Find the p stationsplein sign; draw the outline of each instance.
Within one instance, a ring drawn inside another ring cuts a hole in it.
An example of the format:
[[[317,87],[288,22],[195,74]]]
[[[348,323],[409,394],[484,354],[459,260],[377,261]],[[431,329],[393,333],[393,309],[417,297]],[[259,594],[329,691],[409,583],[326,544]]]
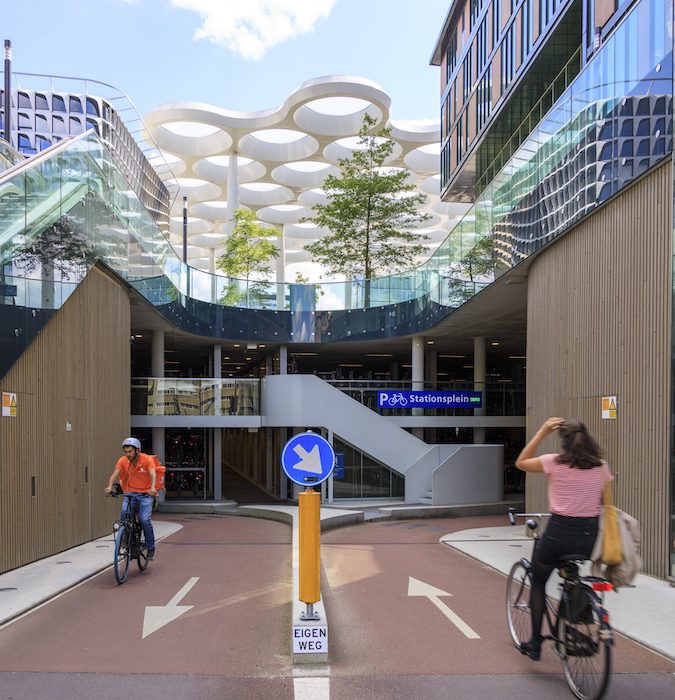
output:
[[[456,408],[477,409],[483,408],[483,397],[482,392],[468,391],[407,391],[383,390],[377,392],[377,406],[381,409],[424,408]]]

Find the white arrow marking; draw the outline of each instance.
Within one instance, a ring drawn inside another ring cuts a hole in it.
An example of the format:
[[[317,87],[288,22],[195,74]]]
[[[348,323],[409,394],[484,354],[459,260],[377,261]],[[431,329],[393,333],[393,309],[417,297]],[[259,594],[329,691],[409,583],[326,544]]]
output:
[[[409,578],[408,596],[413,596],[426,597],[458,628],[468,639],[478,639],[481,637],[474,631],[453,611],[439,598],[442,596],[451,596],[453,595],[423,582],[412,577]]]
[[[142,640],[162,627],[178,618],[186,612],[194,607],[193,605],[182,606],[178,605],[180,602],[195,585],[200,577],[192,577],[165,606],[146,606],[143,625]]]
[[[311,451],[307,452],[300,444],[293,447],[294,452],[302,459],[293,468],[310,473],[317,474],[322,474],[322,468],[319,449],[318,445],[314,445]]]

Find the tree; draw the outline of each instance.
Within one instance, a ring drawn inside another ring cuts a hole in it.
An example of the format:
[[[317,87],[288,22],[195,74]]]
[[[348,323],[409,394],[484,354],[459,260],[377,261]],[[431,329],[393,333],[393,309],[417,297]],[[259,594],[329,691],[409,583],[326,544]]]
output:
[[[370,133],[377,121],[367,113],[359,132],[359,146],[350,159],[339,160],[341,175],[327,177],[323,186],[329,202],[314,206],[314,216],[305,220],[329,230],[330,234],[304,248],[312,254],[314,260],[325,267],[330,274],[364,278],[366,286],[365,305],[370,303],[370,279],[383,272],[397,272],[412,267],[416,258],[427,250],[419,242],[429,237],[408,230],[431,218],[418,210],[426,202],[426,195],[414,192],[415,186],[406,181],[409,175],[408,169],[386,169],[383,164],[392,155],[394,144],[389,138],[391,130],[383,129],[375,134]]]
[[[88,268],[94,265],[101,255],[85,230],[72,215],[63,215],[53,224],[44,229],[34,237],[30,238],[14,252],[14,263],[18,269],[22,269],[29,274],[34,272],[40,265],[44,273],[50,275],[54,270],[66,276],[77,268]]]
[[[278,256],[279,252],[277,246],[270,238],[277,238],[281,235],[277,230],[264,227],[257,222],[255,212],[239,208],[234,215],[235,225],[233,230],[226,240],[224,254],[217,260],[217,267],[231,277],[245,280],[245,290],[241,290],[235,282],[229,283],[221,299],[221,304],[234,305],[245,298],[247,307],[252,300],[261,302],[270,284],[266,278],[272,271],[269,261]]]
[[[492,235],[486,235],[477,241],[462,258],[450,264],[449,269],[449,286],[462,303],[466,301],[475,294],[475,283],[493,277],[497,263],[495,239]]]

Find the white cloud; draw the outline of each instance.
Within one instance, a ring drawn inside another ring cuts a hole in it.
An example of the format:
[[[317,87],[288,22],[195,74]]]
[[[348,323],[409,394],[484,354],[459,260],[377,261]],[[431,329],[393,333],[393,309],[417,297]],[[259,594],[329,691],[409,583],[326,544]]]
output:
[[[197,12],[201,16],[202,24],[195,32],[195,39],[205,39],[214,43],[224,45],[245,59],[257,60],[262,58],[268,49],[297,36],[311,31],[318,20],[328,17],[337,0],[171,0],[172,5],[178,8]]]

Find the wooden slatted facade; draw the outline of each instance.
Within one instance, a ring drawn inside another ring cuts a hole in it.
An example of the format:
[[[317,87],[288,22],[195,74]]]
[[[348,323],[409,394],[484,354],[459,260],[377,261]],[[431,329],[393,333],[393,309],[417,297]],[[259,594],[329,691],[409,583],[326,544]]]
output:
[[[530,268],[528,283],[527,389],[527,433],[529,437],[548,416],[579,417],[600,442],[616,478],[615,498],[617,505],[641,520],[645,572],[662,578],[668,575],[670,506],[670,469],[669,440],[672,334],[672,286],[673,176],[670,160],[599,210],[538,256]],[[544,477],[535,474],[527,479],[527,509],[538,511],[547,509]],[[618,420],[601,420],[601,396],[618,396]],[[557,440],[548,437],[543,452],[557,451]]]
[[[126,288],[102,268],[95,267],[0,382],[0,390],[17,393],[17,417],[0,418],[0,573],[77,545],[108,533],[119,509],[119,502],[104,495],[107,478],[121,453],[120,442],[130,431],[130,304]],[[66,430],[67,421],[73,426],[71,431]]]

